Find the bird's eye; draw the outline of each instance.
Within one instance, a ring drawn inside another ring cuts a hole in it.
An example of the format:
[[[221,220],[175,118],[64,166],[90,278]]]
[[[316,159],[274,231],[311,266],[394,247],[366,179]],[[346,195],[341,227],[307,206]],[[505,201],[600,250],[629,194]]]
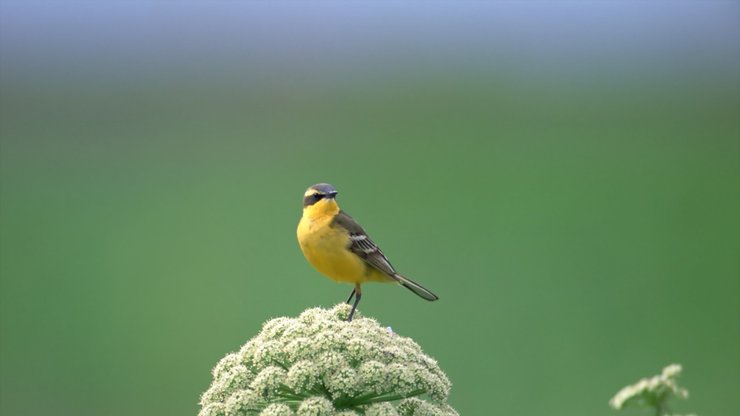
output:
[[[318,193],[316,194],[314,194],[314,198],[318,201],[318,200],[322,199],[323,195]]]

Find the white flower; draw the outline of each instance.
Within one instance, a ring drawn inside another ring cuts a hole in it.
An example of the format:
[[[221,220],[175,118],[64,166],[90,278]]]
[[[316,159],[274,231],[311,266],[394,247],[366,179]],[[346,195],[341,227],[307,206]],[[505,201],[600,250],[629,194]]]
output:
[[[250,390],[256,394],[266,398],[272,395],[285,383],[287,375],[285,370],[275,366],[271,366],[266,368],[257,375],[250,385]]]
[[[241,413],[239,412],[251,412],[256,411],[264,405],[264,401],[256,394],[249,390],[239,390],[230,396],[224,403],[224,410],[226,415],[236,415]]]
[[[370,405],[365,412],[365,416],[399,416],[398,412],[394,406],[387,402],[382,403],[378,403]]]
[[[663,369],[660,374],[650,378],[643,378],[636,383],[623,388],[609,401],[609,405],[615,409],[621,409],[630,404],[641,406],[654,406],[663,407],[666,400],[672,395],[684,399],[688,397],[688,391],[678,386],[675,380],[681,373],[682,369],[681,364],[671,364]]]
[[[439,407],[433,406],[431,403],[415,398],[404,399],[399,405],[398,408],[399,413],[405,416],[458,416],[458,413],[453,409],[447,405],[443,405]]]
[[[332,398],[348,397],[352,397],[359,394],[357,371],[348,365],[344,365],[333,369],[324,375],[324,384]]]
[[[297,412],[297,416],[333,416],[335,412],[333,405],[329,400],[323,397],[311,397],[303,401],[300,405]]]
[[[265,408],[258,416],[292,416],[296,414],[290,409],[290,407],[284,404],[274,403]]]
[[[311,362],[306,360],[296,362],[289,370],[286,379],[286,384],[294,391],[313,391],[316,387],[319,380],[319,368]]]
[[[352,323],[345,321],[350,309],[349,305],[342,304],[330,309],[313,308],[305,311],[296,318],[276,318],[264,324],[261,332],[242,347],[238,353],[227,354],[213,369],[214,382],[202,396],[200,416],[238,416],[246,415],[275,416],[354,416],[362,414],[379,416],[414,415],[429,415],[452,416],[457,414],[446,402],[450,389],[450,382],[435,360],[427,356],[413,340],[402,336],[357,313]]]
[[[662,372],[662,376],[665,378],[674,378],[680,375],[680,374],[682,370],[682,366],[679,364],[671,364],[663,369]]]

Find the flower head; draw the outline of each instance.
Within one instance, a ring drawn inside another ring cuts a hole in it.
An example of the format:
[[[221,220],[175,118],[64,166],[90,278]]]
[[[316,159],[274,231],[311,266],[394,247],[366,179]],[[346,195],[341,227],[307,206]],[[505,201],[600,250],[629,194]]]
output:
[[[305,311],[296,318],[276,318],[265,323],[260,333],[244,345],[238,352],[226,355],[213,369],[213,384],[201,397],[201,416],[231,416],[242,415],[287,416],[420,415],[454,416],[458,413],[446,403],[450,388],[450,382],[435,360],[427,356],[414,341],[379,325],[375,320],[362,317],[358,312],[352,322],[345,321],[350,309],[348,305],[340,304],[331,309],[312,308]]]
[[[644,406],[648,406],[655,407],[659,409],[665,409],[665,403],[670,396],[674,396],[684,399],[688,397],[688,391],[678,386],[675,379],[680,375],[682,368],[680,364],[671,364],[663,369],[661,374],[648,378],[643,378],[636,383],[623,388],[609,401],[609,405],[615,409],[621,409],[629,405]]]

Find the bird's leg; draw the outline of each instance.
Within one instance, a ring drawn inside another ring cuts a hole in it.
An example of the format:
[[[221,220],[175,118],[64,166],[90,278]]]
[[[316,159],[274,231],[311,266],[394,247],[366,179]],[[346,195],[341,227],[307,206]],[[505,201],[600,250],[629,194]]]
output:
[[[351,304],[350,303],[355,294],[355,290],[354,287],[349,297],[346,302],[347,304]]]
[[[356,283],[355,288],[356,289],[352,292],[355,294],[355,300],[347,320],[349,323],[352,319],[354,314],[358,304],[359,304],[361,297],[360,283]]]

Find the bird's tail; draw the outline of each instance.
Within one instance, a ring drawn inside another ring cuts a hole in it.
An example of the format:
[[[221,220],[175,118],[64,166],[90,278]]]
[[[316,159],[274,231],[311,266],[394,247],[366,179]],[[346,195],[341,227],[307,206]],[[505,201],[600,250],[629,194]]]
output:
[[[428,301],[433,301],[438,300],[438,297],[430,291],[423,287],[417,283],[405,277],[395,273],[394,277],[400,284],[410,290],[417,295],[424,299]]]

